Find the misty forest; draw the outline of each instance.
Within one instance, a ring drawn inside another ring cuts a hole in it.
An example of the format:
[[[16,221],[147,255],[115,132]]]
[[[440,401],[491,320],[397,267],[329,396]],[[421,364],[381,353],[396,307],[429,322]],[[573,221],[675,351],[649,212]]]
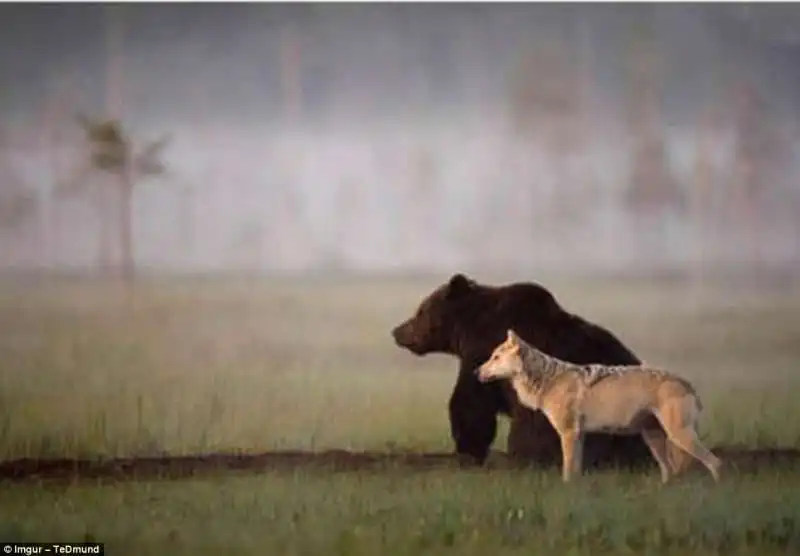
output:
[[[576,271],[660,269],[701,271],[736,267],[795,268],[798,257],[799,161],[797,8],[790,6],[763,8],[747,5],[399,4],[161,5],[4,6],[0,143],[1,262],[5,269],[108,271],[134,265],[150,271],[404,271],[491,267]]]

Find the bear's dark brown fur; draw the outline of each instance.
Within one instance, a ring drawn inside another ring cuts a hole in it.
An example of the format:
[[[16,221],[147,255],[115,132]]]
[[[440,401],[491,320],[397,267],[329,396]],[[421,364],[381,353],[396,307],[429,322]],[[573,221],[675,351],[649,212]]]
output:
[[[513,457],[542,464],[561,463],[559,438],[545,417],[522,406],[507,381],[486,384],[478,382],[474,371],[504,339],[508,329],[514,329],[527,341],[550,355],[579,364],[639,364],[639,359],[608,330],[564,310],[548,290],[536,283],[518,283],[497,287],[482,285],[461,274],[456,274],[422,301],[415,315],[394,329],[392,335],[398,345],[420,356],[431,353],[444,353],[456,356],[460,361],[459,374],[449,402],[451,432],[459,457],[483,464],[496,434],[498,414],[510,415],[512,420],[508,440],[508,451]],[[651,454],[639,436],[621,436],[587,433],[584,450],[585,468],[607,465],[629,467],[653,462]]]

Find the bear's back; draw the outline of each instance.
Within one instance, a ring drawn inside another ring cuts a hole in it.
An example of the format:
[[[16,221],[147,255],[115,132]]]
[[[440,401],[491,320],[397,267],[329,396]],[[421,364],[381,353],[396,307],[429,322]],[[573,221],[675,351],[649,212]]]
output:
[[[513,329],[527,342],[551,356],[577,364],[599,363],[613,365],[640,363],[639,359],[609,330],[578,315],[566,311],[547,288],[534,282],[520,282],[502,286],[480,286],[479,294],[480,315],[473,313],[475,320],[471,323],[464,323],[468,328],[475,327],[474,333],[469,335],[476,345],[468,346],[472,352],[480,352],[477,356],[488,358],[495,347],[505,339],[508,329]]]

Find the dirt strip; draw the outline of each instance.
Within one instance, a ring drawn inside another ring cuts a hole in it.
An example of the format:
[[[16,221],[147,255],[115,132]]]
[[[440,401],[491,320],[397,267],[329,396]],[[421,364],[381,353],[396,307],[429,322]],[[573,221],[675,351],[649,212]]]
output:
[[[132,458],[104,460],[80,460],[58,459],[47,460],[25,459],[0,462],[0,481],[13,481],[107,479],[117,481],[157,478],[172,479],[223,472],[265,472],[273,470],[287,470],[314,469],[330,471],[378,471],[390,469],[402,469],[410,471],[460,467],[453,453],[391,453],[332,450],[319,452],[295,451],[281,451],[256,454],[212,454],[172,457]],[[722,447],[713,449],[737,473],[751,473],[779,469],[800,471],[800,449],[747,449]],[[490,457],[487,469],[498,469],[519,467],[498,452]]]

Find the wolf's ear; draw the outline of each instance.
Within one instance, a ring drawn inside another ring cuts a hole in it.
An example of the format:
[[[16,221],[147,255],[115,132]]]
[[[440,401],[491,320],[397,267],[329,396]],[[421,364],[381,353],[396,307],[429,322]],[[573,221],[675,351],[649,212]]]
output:
[[[507,340],[513,344],[515,345],[518,344],[518,337],[516,333],[511,329],[507,329]]]

